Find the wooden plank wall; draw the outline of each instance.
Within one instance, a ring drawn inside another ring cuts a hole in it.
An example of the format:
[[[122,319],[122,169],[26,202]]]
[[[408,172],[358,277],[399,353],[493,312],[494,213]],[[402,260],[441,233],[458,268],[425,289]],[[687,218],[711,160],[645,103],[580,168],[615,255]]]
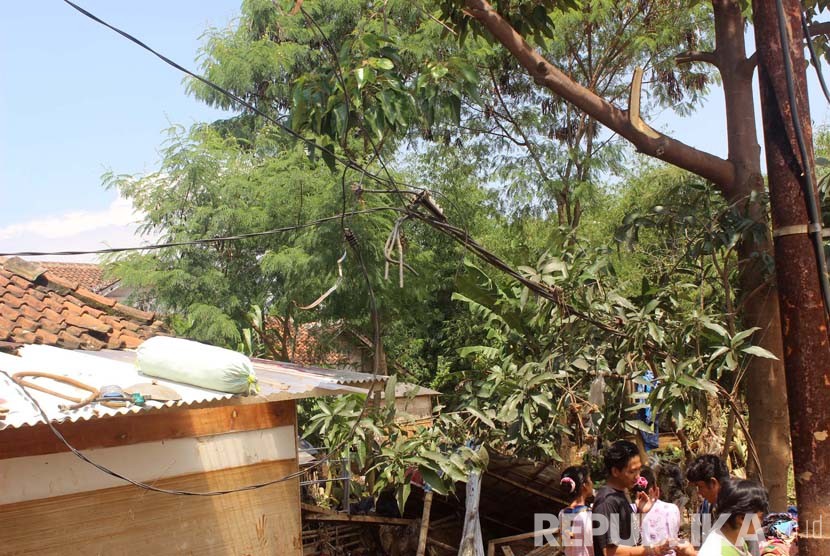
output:
[[[195,555],[205,556],[234,555],[302,555],[301,523],[298,478],[257,490],[212,497],[170,495],[152,492],[129,486],[0,506],[0,555],[124,555],[128,556]],[[200,491],[229,489],[282,477],[297,470],[297,460],[284,460],[160,480],[154,483],[161,488]]]
[[[292,400],[287,401],[245,405],[230,405],[202,408],[180,407],[154,409],[141,413],[111,416],[57,424],[57,428],[74,447],[80,450],[128,445],[154,441],[198,437],[235,432],[266,429],[295,423],[296,403]],[[4,459],[64,452],[70,451],[45,424],[0,430],[0,460]]]

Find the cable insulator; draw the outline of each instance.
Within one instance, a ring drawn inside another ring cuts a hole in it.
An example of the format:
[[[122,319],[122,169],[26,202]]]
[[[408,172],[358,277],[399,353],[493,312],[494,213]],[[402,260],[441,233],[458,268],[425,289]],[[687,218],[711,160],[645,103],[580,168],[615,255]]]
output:
[[[349,244],[354,250],[358,250],[358,242],[357,238],[352,229],[347,227],[348,228],[344,228],[344,234],[345,238]]]

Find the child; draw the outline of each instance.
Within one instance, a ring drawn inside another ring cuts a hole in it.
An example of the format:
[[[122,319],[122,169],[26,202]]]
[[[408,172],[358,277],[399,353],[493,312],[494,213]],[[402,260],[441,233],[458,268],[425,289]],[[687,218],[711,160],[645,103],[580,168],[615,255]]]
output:
[[[571,466],[563,471],[560,483],[561,491],[570,504],[559,513],[560,532],[565,556],[594,556],[593,544],[591,512],[586,503],[588,498],[593,495],[593,485],[588,467],[583,466]]]
[[[717,500],[717,517],[726,516],[726,521],[721,527],[710,532],[698,553],[698,556],[748,556],[750,552],[747,540],[756,538],[760,524],[768,510],[768,499],[765,489],[753,481],[742,480],[724,483],[721,487]]]
[[[678,538],[680,519],[680,510],[675,504],[665,502],[659,499],[660,489],[656,482],[656,478],[653,470],[644,466],[640,471],[641,481],[631,490],[635,493],[645,491],[651,503],[650,508],[643,516],[640,525],[642,545],[655,545],[665,540],[674,540]]]

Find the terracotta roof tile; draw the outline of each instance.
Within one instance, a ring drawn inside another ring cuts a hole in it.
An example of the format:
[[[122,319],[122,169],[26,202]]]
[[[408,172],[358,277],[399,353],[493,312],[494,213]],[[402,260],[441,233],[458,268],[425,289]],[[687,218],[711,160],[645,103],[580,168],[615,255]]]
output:
[[[98,264],[89,263],[41,262],[40,265],[42,267],[52,275],[56,275],[70,281],[78,283],[82,287],[92,291],[97,292],[113,284],[116,280],[105,278],[103,270]]]
[[[24,330],[16,330],[11,337],[15,340],[13,341],[26,344],[31,344],[36,343],[36,338],[34,333],[30,331]]]
[[[77,288],[76,294],[85,301],[90,304],[96,304],[105,307],[111,307],[116,304],[116,300],[103,296],[83,287]]]
[[[125,348],[132,349],[136,349],[143,341],[133,336],[123,335],[119,337],[119,341],[123,343]]]
[[[45,320],[53,322],[59,325],[63,323],[65,319],[62,315],[48,307],[45,307],[41,313],[42,314],[41,323]]]
[[[58,340],[60,345],[65,348],[72,349],[79,349],[81,346],[81,341],[76,337],[70,334],[67,331],[63,330],[58,333]]]
[[[154,314],[131,308],[99,295],[86,286],[81,286],[71,278],[60,276],[51,269],[45,271],[36,264],[18,259],[0,259],[0,340],[22,343],[40,343],[73,349],[134,348],[147,338],[166,332],[163,323],[154,320]]]
[[[113,310],[117,313],[146,324],[150,323],[154,320],[155,314],[152,312],[143,311],[118,303],[113,306]]]
[[[35,322],[20,315],[15,321],[16,326],[24,330],[34,332],[39,328]]]
[[[9,279],[9,282],[20,288],[27,289],[29,281],[22,277],[16,275],[12,275]]]
[[[107,345],[106,343],[86,333],[84,333],[79,336],[79,340],[81,341],[81,348],[88,350],[99,350],[104,349]],[[140,344],[142,340],[137,340],[136,348]]]
[[[64,277],[51,272],[47,272],[42,275],[51,287],[60,290],[74,291],[78,289],[79,284]]]
[[[7,293],[3,295],[0,299],[0,303],[4,304],[17,309],[24,303],[24,300],[20,297],[15,296]]]
[[[47,331],[43,328],[38,328],[34,333],[38,343],[50,345],[56,345],[58,342],[58,337],[57,335]]]
[[[12,283],[10,283],[5,286],[4,290],[8,294],[19,298],[25,295],[25,290],[17,286]]]

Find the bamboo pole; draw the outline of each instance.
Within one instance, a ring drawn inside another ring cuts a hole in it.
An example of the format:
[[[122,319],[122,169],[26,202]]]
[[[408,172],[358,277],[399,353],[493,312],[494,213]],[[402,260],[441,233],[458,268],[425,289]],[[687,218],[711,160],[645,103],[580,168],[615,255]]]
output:
[[[433,495],[433,490],[427,490],[424,499],[424,503],[421,522],[420,526],[418,546],[416,556],[424,556],[427,543],[427,536],[429,527],[430,513]]]

